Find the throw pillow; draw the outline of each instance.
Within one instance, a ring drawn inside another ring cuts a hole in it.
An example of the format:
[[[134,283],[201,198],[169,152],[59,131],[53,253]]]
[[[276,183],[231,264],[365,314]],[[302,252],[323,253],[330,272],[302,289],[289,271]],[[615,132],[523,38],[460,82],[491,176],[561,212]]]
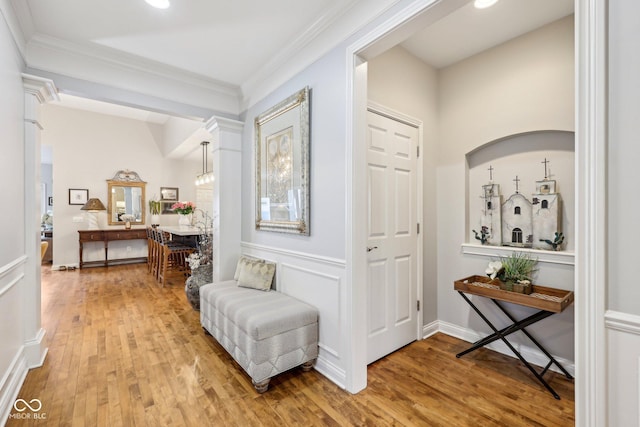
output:
[[[275,272],[275,264],[261,259],[250,258],[246,257],[241,257],[237,265],[236,274],[234,278],[238,281],[238,286],[266,291],[270,291],[271,286]]]

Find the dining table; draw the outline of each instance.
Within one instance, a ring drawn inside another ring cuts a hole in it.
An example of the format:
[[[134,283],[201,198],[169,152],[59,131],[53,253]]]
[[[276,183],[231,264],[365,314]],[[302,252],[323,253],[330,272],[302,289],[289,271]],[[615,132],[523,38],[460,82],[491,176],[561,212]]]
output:
[[[198,237],[204,233],[200,227],[178,225],[176,226],[160,226],[159,228],[160,230],[171,234],[173,240],[177,241],[190,246],[197,247],[198,245]]]

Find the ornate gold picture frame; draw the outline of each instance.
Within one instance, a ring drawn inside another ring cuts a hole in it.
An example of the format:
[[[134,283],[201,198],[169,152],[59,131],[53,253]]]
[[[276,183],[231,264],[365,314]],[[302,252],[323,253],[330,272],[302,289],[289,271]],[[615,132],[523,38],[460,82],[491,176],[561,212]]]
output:
[[[309,124],[309,87],[299,91],[255,118],[256,184],[256,230],[262,230],[309,235],[309,155],[310,151]]]

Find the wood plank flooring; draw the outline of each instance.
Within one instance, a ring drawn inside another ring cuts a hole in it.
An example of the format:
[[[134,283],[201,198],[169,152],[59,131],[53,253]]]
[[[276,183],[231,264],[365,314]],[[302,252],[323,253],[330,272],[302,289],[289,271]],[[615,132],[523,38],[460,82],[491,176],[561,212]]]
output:
[[[272,379],[269,391],[262,395],[255,393],[250,379],[214,339],[204,334],[199,323],[199,313],[191,309],[184,294],[183,278],[174,278],[162,289],[146,271],[146,265],[105,267],[62,272],[43,267],[42,286],[43,327],[47,330],[48,353],[44,366],[29,372],[19,397],[27,400],[40,399],[45,420],[8,419],[7,426],[300,426],[574,426],[574,383],[553,372],[546,377],[563,399],[556,401],[516,359],[483,349],[456,360],[455,354],[467,347],[467,343],[442,334],[414,343],[371,365],[368,370],[368,388],[356,395],[347,393],[315,371],[304,373],[298,368]]]

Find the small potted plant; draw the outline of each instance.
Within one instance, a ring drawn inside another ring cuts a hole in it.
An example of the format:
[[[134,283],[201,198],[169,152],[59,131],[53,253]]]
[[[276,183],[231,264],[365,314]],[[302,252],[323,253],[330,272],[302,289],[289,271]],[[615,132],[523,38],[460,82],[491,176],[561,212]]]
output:
[[[537,263],[537,259],[533,259],[529,254],[520,252],[514,252],[508,257],[501,257],[501,261],[503,270],[502,274],[498,275],[504,285],[504,289],[520,293],[529,294],[532,292],[531,280]]]
[[[520,293],[529,294],[532,292],[531,278],[537,263],[537,259],[532,259],[529,254],[524,253],[514,252],[508,257],[501,257],[501,261],[493,261],[489,263],[485,272],[491,280],[498,279],[499,284],[501,289]]]
[[[155,226],[159,225],[160,214],[161,210],[161,203],[159,200],[155,200],[155,196],[154,199],[149,200],[149,205],[151,217],[151,225],[155,227]]]

